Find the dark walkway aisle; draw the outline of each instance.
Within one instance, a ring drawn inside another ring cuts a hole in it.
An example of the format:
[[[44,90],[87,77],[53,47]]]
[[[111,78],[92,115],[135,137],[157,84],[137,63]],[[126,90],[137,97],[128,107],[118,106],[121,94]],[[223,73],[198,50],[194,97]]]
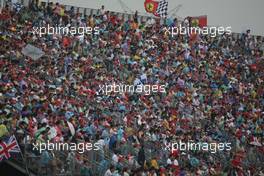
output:
[[[0,165],[0,175],[3,176],[27,176],[21,172],[5,162],[1,162]]]

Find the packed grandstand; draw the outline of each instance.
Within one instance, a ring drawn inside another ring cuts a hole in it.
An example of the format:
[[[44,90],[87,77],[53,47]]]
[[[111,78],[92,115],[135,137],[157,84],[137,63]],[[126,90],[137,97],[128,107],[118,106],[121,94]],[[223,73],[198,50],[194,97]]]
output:
[[[264,37],[250,35],[250,29],[246,33],[236,34],[224,34],[213,37],[206,35],[171,35],[164,33],[164,27],[190,26],[189,21],[171,20],[161,20],[157,18],[140,18],[137,13],[129,18],[107,11],[107,7],[96,10],[93,14],[82,15],[74,7],[67,9],[61,4],[37,4],[33,2],[27,7],[7,3],[1,11],[0,32],[0,135],[1,139],[14,134],[18,142],[28,168],[38,175],[66,175],[143,176],[170,175],[174,176],[197,175],[224,175],[228,176],[257,175],[263,173],[264,153],[263,141],[264,93]],[[107,94],[100,92],[100,85],[113,84],[127,85],[165,85],[165,91],[146,94],[135,92],[125,92],[117,93],[113,91]],[[32,28],[46,26],[88,27],[99,30],[98,35],[92,32],[88,34],[46,34],[40,35]],[[172,150],[166,146],[178,141],[185,142],[215,144],[229,144],[228,150],[208,151],[212,148],[205,150],[183,150],[178,146]],[[91,144],[91,150],[80,151],[78,147],[73,150],[33,150],[35,144],[48,143]]]

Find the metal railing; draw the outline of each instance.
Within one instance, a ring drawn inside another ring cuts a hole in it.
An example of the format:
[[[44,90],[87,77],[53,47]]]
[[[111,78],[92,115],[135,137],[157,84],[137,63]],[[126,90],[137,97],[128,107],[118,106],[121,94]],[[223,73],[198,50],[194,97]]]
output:
[[[85,152],[84,154],[80,154],[83,159],[86,163],[79,162],[75,159],[72,161],[66,161],[66,158],[68,158],[69,152],[65,151],[59,151],[47,152],[51,156],[49,161],[45,164],[41,163],[42,159],[41,160],[42,155],[36,155],[29,147],[25,146],[26,149],[24,154],[28,166],[31,171],[36,172],[37,175],[81,175],[81,171],[85,167],[89,169],[92,175],[102,175],[110,165],[112,161],[113,152],[105,148],[103,157],[101,158],[101,154],[99,151],[95,151]],[[155,157],[160,158],[159,164],[164,164],[163,159],[160,154],[165,151],[161,147],[150,141],[146,141],[145,154],[146,152],[146,159],[149,160]],[[256,154],[252,157],[247,155],[245,162],[243,163],[243,167],[248,168],[249,163],[253,164],[257,167],[261,167],[261,165],[264,161],[263,155],[256,155],[259,153],[257,149],[253,148],[251,153]],[[128,153],[132,153],[137,158],[138,149],[135,149],[132,144],[125,144],[122,146],[120,146],[120,154],[126,156]],[[84,8],[78,7],[74,7],[76,12],[86,15],[98,14],[98,9]],[[213,155],[211,156],[220,161],[223,166],[227,167],[230,163],[230,159],[224,155]],[[125,158],[120,166],[121,168],[125,167],[132,168],[136,166],[130,164]],[[114,12],[112,12],[116,15],[125,17],[125,19],[131,19],[134,15]],[[150,17],[146,16],[139,16],[139,22],[145,20]],[[239,37],[241,34],[234,33],[234,37]],[[72,7],[66,5],[66,10],[68,10]],[[25,3],[26,1],[21,0],[20,2],[26,5]],[[16,161],[23,163],[22,159]]]
[[[30,171],[35,174],[44,176],[49,175],[78,176],[76,175],[103,175],[112,163],[113,165],[112,157],[114,153],[110,150],[108,148],[104,148],[103,152],[99,150],[100,151],[86,151],[82,154],[76,152],[64,151],[59,151],[55,150],[42,152],[41,154],[37,154],[30,146],[30,144],[22,147],[24,152],[24,157],[26,160],[27,165]],[[264,161],[264,156],[260,154],[257,147],[245,145],[246,151],[249,148],[251,151],[245,154],[245,158],[242,163],[243,168],[248,169],[253,166],[257,169],[261,168]],[[214,154],[203,152],[198,152],[192,156],[198,157],[199,159],[212,158],[211,161],[216,161],[221,164],[223,170],[227,171],[231,169],[232,171],[231,162],[232,156],[224,152],[218,152]],[[161,146],[157,145],[151,141],[146,141],[145,146],[145,150],[146,160],[149,161],[154,158],[157,158],[159,165],[165,166],[167,157],[162,157],[161,154],[166,155],[166,152]],[[118,153],[123,156],[127,156],[129,153],[135,156],[135,161],[137,161],[138,150],[131,145],[133,144],[125,143],[127,144],[117,145]],[[138,166],[134,163],[129,163],[128,159],[124,157],[124,160],[117,163],[116,168],[122,169],[125,167],[129,169],[134,169]],[[183,158],[187,156],[180,156],[178,159],[179,163],[187,162]],[[16,162],[23,163],[23,160],[17,158]],[[231,149],[234,153],[237,149],[235,147]],[[233,143],[232,146],[237,146]]]

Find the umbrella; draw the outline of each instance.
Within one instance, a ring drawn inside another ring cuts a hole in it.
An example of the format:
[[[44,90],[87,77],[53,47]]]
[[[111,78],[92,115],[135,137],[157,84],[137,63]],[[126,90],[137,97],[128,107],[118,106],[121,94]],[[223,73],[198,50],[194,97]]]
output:
[[[27,46],[22,49],[22,53],[26,56],[30,57],[34,60],[37,60],[45,54],[42,50],[32,45],[28,44]]]

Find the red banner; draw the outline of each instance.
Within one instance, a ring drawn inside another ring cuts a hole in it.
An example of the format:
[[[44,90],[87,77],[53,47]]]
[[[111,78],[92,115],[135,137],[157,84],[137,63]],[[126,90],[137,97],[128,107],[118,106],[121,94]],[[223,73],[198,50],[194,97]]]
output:
[[[201,28],[208,26],[207,25],[207,16],[205,15],[203,16],[191,17],[191,26],[195,27],[196,26],[200,27]]]

